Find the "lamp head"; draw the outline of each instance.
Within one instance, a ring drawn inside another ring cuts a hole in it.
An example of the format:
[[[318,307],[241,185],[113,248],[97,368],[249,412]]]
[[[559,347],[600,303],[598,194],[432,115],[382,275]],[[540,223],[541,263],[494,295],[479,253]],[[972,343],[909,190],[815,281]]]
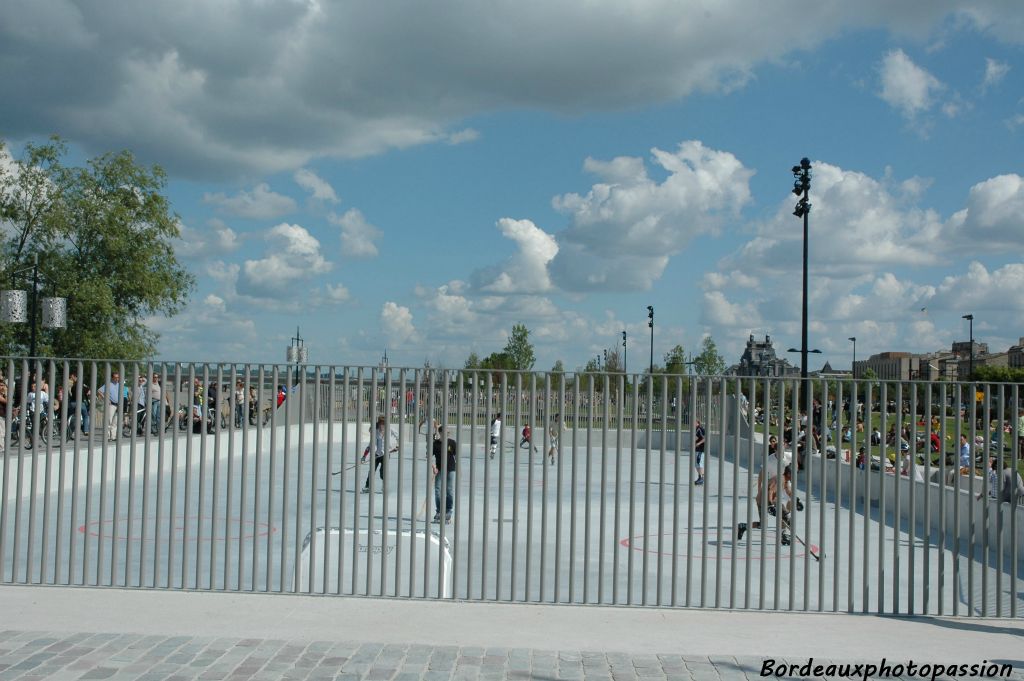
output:
[[[966,320],[972,321],[974,317],[973,314],[966,314],[968,315],[963,315],[962,318]]]
[[[800,164],[801,169],[805,170],[809,170],[811,168],[811,164],[809,158],[805,157],[801,159]]]
[[[856,342],[856,337],[849,337],[848,340],[853,341],[851,342]]]
[[[794,165],[792,168],[792,173],[795,175],[799,175],[801,171],[801,167],[798,165]]]

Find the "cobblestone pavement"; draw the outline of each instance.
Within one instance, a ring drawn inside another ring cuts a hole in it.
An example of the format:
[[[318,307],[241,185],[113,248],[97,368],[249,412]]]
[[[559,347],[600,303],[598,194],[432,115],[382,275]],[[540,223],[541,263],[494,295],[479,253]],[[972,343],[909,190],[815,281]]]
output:
[[[730,680],[761,678],[762,658],[709,657],[671,655],[642,655],[589,651],[549,651],[526,649],[488,648],[257,639],[148,636],[106,633],[52,633],[7,630],[0,632],[0,681],[8,679],[30,680],[98,679],[154,681],[215,680],[324,680],[328,679],[382,681],[500,681],[508,679],[571,680],[581,681]],[[1011,678],[1024,680],[1024,670],[1015,669]],[[827,660],[815,660],[815,664],[828,664]],[[803,664],[807,659],[788,662]]]

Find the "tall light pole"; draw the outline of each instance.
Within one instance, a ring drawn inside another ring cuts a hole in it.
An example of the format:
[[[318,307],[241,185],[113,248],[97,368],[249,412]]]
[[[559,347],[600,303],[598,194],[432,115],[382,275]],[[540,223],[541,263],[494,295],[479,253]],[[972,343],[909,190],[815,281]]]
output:
[[[794,185],[792,190],[794,194],[801,197],[795,207],[793,214],[797,217],[803,219],[803,284],[802,307],[801,360],[801,379],[807,379],[808,375],[808,230],[808,217],[811,207],[809,200],[809,192],[811,180],[811,164],[808,158],[803,157],[798,165],[792,166],[792,172],[795,178]]]
[[[966,314],[961,317],[969,321],[969,341],[970,345],[969,374],[969,380],[973,380],[974,370],[974,354],[973,331],[973,321],[974,317],[973,314]]]
[[[622,332],[623,362],[623,373],[628,373],[627,356],[627,333],[624,329]]]
[[[653,378],[653,354],[654,332],[654,310],[653,306],[649,305],[647,306],[650,332],[650,356],[649,375]]]
[[[851,367],[851,377],[856,378],[855,372],[856,354],[856,337],[850,337],[847,339],[853,343],[853,357]]]

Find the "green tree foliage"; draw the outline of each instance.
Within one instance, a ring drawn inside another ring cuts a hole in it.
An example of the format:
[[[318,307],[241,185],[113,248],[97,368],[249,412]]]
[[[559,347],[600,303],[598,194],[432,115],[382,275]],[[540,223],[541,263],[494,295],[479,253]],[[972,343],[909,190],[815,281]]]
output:
[[[147,168],[137,165],[129,152],[109,153],[89,160],[82,168],[63,165],[67,147],[55,137],[44,145],[26,144],[24,156],[8,166],[0,165],[0,270],[5,285],[9,285],[12,273],[28,269],[38,260],[42,295],[58,295],[67,298],[67,329],[38,333],[38,353],[72,357],[140,359],[153,355],[158,335],[144,325],[145,318],[158,314],[172,317],[185,305],[194,286],[194,278],[177,260],[171,242],[180,235],[177,219],[162,192],[167,180],[160,167]],[[0,327],[0,346],[8,353],[28,352],[31,328],[29,324]]]
[[[1014,367],[976,366],[974,373],[974,380],[978,382],[1017,383],[1024,383],[1024,368]]]
[[[503,368],[527,371],[533,368],[535,361],[535,356],[533,347],[529,340],[529,329],[523,324],[515,324],[502,354],[506,357],[509,365]]]
[[[558,390],[564,381],[564,375],[565,371],[563,362],[559,358],[550,370],[551,378],[551,386],[553,390]]]
[[[701,347],[701,351],[694,359],[694,366],[696,373],[702,376],[715,376],[720,375],[726,370],[726,362],[718,352],[716,344],[711,336],[706,336],[702,342]]]
[[[665,367],[665,373],[675,375],[687,374],[686,365],[685,352],[682,345],[678,344],[664,355]]]
[[[481,366],[481,361],[479,357],[476,352],[471,352],[465,361],[464,368],[468,370],[479,369]]]

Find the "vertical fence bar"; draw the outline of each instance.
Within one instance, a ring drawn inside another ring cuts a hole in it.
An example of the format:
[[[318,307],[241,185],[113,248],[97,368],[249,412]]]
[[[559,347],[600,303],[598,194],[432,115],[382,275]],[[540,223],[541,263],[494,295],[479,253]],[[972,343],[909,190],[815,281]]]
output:
[[[471,372],[472,388],[470,397],[471,403],[470,440],[469,453],[469,488],[475,492],[476,488],[476,466],[477,438],[479,398],[479,373],[475,370]],[[472,598],[473,561],[476,532],[476,500],[471,498],[469,505],[469,526],[468,535],[470,539],[467,546],[466,571],[466,590],[467,598]],[[516,522],[516,509],[514,509],[513,522],[513,535],[515,543],[517,537]],[[482,585],[484,581],[482,573],[479,581]],[[482,547],[481,554],[487,549]]]
[[[715,609],[721,607],[721,593],[723,584],[721,552],[717,548],[719,538],[723,537],[722,530],[722,518],[724,514],[725,479],[725,453],[728,442],[728,427],[727,388],[726,379],[719,378],[713,382],[718,384],[718,399],[717,404],[719,412],[718,417],[719,435],[717,441],[719,449],[716,459],[717,495],[715,518],[715,533],[716,539],[715,562],[715,584],[714,605]],[[710,458],[707,451],[704,457]],[[706,489],[704,497],[708,497]]]
[[[707,607],[706,597],[707,577],[708,531],[709,499],[706,491],[707,485],[706,476],[710,472],[709,455],[712,450],[709,442],[714,442],[712,434],[713,414],[712,415],[713,379],[709,377],[704,381],[705,399],[705,407],[703,423],[707,424],[705,431],[705,443],[702,463],[704,468],[704,489],[702,494],[701,545],[700,607]],[[722,474],[719,469],[719,479]]]
[[[680,476],[682,437],[682,423],[684,407],[683,394],[683,380],[678,376],[674,383],[675,391],[674,399],[677,406],[675,413],[675,450],[672,455],[673,465],[673,478],[672,493],[673,505],[671,526],[672,530],[671,592],[671,605],[674,607],[678,605],[678,582],[679,576],[678,565],[679,537],[681,529],[679,524],[680,508],[679,504]]]
[[[579,428],[578,417],[578,400],[573,399],[572,432],[570,450],[571,469],[570,484],[569,567],[568,602],[575,602],[576,587],[577,521],[577,433]],[[584,568],[583,583],[583,590],[585,597],[589,583],[587,573],[590,563],[590,525],[591,449],[588,445],[584,458],[585,472],[584,507],[585,511],[583,557]],[[558,380],[560,390],[564,392],[564,386],[561,375]],[[607,376],[606,378],[602,395],[607,395]],[[559,504],[561,500],[561,484],[559,484]],[[574,395],[578,396],[578,388],[574,388]],[[564,400],[561,407],[565,407]]]
[[[737,493],[739,486],[739,476],[741,441],[741,410],[743,399],[741,380],[737,377],[734,381],[735,407],[733,417],[733,448],[732,479],[732,489],[731,508],[734,516],[738,507]],[[730,553],[729,593],[728,602],[730,608],[736,608],[736,581],[737,563],[736,556],[737,552],[735,546]],[[721,530],[723,517],[719,516],[719,540],[723,536]],[[720,456],[724,463],[725,455],[724,450]],[[732,532],[731,525],[734,518],[730,518],[730,533]],[[748,407],[748,416],[750,412]]]
[[[848,557],[847,574],[847,611],[851,613],[855,611],[854,593],[855,575],[854,565],[855,561],[855,517],[857,505],[856,482],[860,473],[856,462],[859,456],[858,439],[858,430],[860,411],[860,403],[858,397],[858,384],[857,380],[852,380],[850,401],[851,409],[851,460],[848,493],[850,511],[848,515],[847,552]],[[862,507],[862,511],[865,516],[868,510],[865,502]],[[862,575],[862,580],[866,580],[866,575]],[[865,438],[861,437],[860,441],[862,444]]]
[[[1014,384],[1012,388],[1013,402],[1017,417],[1012,420],[1013,441],[1011,448],[1011,471],[1017,475],[1020,458],[1024,453],[1021,449],[1021,443],[1024,436],[1024,407],[1021,406],[1019,384]],[[1018,571],[1019,573],[1017,511],[1010,511],[1009,516],[1010,533],[1009,562],[1010,594],[1018,594]],[[1010,598],[1010,617],[1014,618],[1018,617],[1018,606],[1016,598]],[[1002,568],[1004,558],[1000,552],[1000,567]],[[1009,480],[1016,481],[1012,475]],[[999,514],[1002,518],[1002,508]],[[1001,470],[1001,475],[1005,474]]]
[[[512,452],[512,522],[510,548],[509,585],[508,600],[513,601],[517,580],[518,540],[518,526],[519,485],[520,481],[519,470],[519,447],[515,446]],[[522,423],[524,417],[522,407],[523,375],[517,371],[515,375],[515,389],[513,431]],[[530,373],[530,379],[535,381],[534,374]],[[528,462],[533,465],[528,452]],[[531,390],[531,404],[533,395]],[[516,437],[513,433],[513,442]],[[499,525],[503,524],[504,520]]]
[[[481,568],[480,595],[481,600],[486,599],[487,581],[488,551],[490,504],[490,462],[493,457],[488,454],[483,457],[484,465],[484,494],[482,518]],[[489,442],[489,430],[493,413],[493,374],[489,370],[486,374],[486,404],[485,415],[486,429],[484,437],[485,441]],[[525,587],[525,600],[529,600],[530,570],[530,555],[532,504],[532,487],[528,492],[530,499],[528,507],[527,542]],[[532,485],[532,465],[530,471],[530,482]]]
[[[549,466],[545,464],[541,478],[541,524],[540,557],[538,577],[539,587],[539,600],[544,603],[547,568],[548,509],[549,475],[548,470]],[[548,454],[552,464],[558,456],[558,440],[561,430],[559,421],[560,415],[552,410],[551,398],[550,375],[545,375],[545,404],[547,408],[546,420],[549,428],[549,443]]]
[[[309,378],[307,368],[303,367],[299,390],[300,406],[299,439],[300,437],[298,476],[301,481],[305,469],[301,462],[304,455],[305,407],[307,390],[306,385],[307,379],[311,378],[312,427],[309,484],[308,490],[310,507],[309,512],[309,525],[307,533],[309,540],[307,587],[306,593],[313,593],[315,586],[315,568],[318,557],[316,549],[317,486],[319,466],[320,381],[322,368],[316,363],[313,368],[313,375]],[[300,557],[305,538],[297,531],[295,538],[294,572],[298,576],[300,569]],[[328,554],[329,535],[328,528],[324,527],[323,554]],[[297,530],[299,527],[298,519],[301,515],[302,507],[299,496],[296,503]],[[324,571],[321,592],[326,588],[326,573]],[[325,489],[325,497],[329,500],[329,490]],[[325,479],[325,488],[329,486]],[[297,487],[301,492],[301,483]]]
[[[502,418],[497,438],[498,483],[497,516],[497,525],[496,532],[497,538],[495,568],[495,601],[500,599],[503,568],[502,553],[504,538],[505,501],[505,463],[504,459],[505,449],[505,431],[508,411],[507,406],[508,376],[507,372],[502,372],[500,382],[500,395],[497,408],[498,415]],[[543,599],[543,540],[542,538],[541,556],[541,594]]]
[[[210,507],[209,534],[209,539],[207,543],[208,563],[208,589],[215,589],[217,548],[216,536],[218,523],[217,513],[220,481],[220,459],[221,417],[225,402],[230,397],[224,394],[222,365],[217,363],[214,379],[217,393],[217,402],[211,414],[213,435],[212,452],[213,458],[212,465],[213,469]],[[204,437],[204,441],[208,440],[209,431]]]
[[[627,386],[628,376],[624,375],[618,379],[618,429],[615,434],[615,506],[613,514],[611,558],[611,600],[612,604],[618,603],[618,547],[620,543],[618,539],[618,529],[621,525],[622,513],[623,447],[623,432],[625,425]],[[575,449],[575,434],[580,428],[580,423],[578,411],[574,406],[579,404],[580,390],[580,381],[575,379],[572,383],[573,399],[573,416],[575,427],[572,432],[572,448]]]
[[[953,499],[953,580],[954,587],[959,586],[961,579],[960,552],[961,538],[960,533],[961,511],[960,496],[963,461],[957,461],[957,466],[954,471],[949,490]],[[956,419],[954,440],[959,447],[961,436],[966,434],[963,431],[963,416],[965,411],[962,401],[964,384],[960,383],[956,385],[955,406]],[[960,613],[960,600],[954,597],[952,603],[952,614],[957,617]],[[969,462],[969,474],[973,475],[973,462]],[[968,442],[968,448],[974,443]]]
[[[7,582],[7,558],[6,550],[8,529],[8,512],[9,498],[8,491],[11,471],[10,460],[15,457],[12,453],[14,447],[18,447],[17,456],[17,468],[21,468],[21,445],[20,441],[16,444],[12,442],[12,435],[14,424],[14,404],[17,387],[15,380],[14,359],[8,359],[5,368],[5,374],[12,387],[5,394],[7,401],[4,408],[3,421],[4,430],[2,434],[3,452],[2,462],[3,484],[0,490],[0,582]],[[18,499],[20,487],[15,487],[14,492],[15,504]],[[12,573],[14,567],[12,561]]]
[[[54,436],[61,438],[54,414],[54,399],[49,399],[45,407],[47,437],[44,464],[44,481],[43,514],[41,530],[41,545],[38,582],[47,583],[47,571],[49,540],[50,510],[51,472],[52,467],[53,441]],[[48,378],[47,393],[55,396],[57,392],[55,388],[55,367],[52,359],[47,361],[46,372]],[[63,496],[61,492],[57,492],[59,497]],[[58,515],[58,526],[60,516]]]
[[[829,398],[828,382],[820,381],[822,398],[819,404],[821,412],[821,417],[817,426],[821,445],[818,447],[819,465],[819,494],[818,503],[819,513],[818,536],[818,550],[819,558],[816,562],[818,573],[817,611],[822,612],[824,607],[825,565],[821,562],[820,557],[825,541],[825,531],[826,507],[828,496],[826,465],[830,437],[832,432],[830,419],[836,414],[834,406],[830,409],[830,405],[835,405]],[[807,488],[807,514],[809,519],[813,488],[809,478]],[[838,448],[835,448],[834,468],[839,466]],[[806,549],[806,554],[810,555],[810,549]]]
[[[269,452],[267,474],[268,480],[267,491],[266,523],[268,530],[265,553],[266,567],[266,590],[270,592],[273,588],[273,571],[274,553],[273,548],[274,510],[275,498],[274,491],[277,472],[277,423],[278,417],[277,394],[279,383],[279,368],[276,364],[271,366],[270,411],[268,442]],[[284,544],[283,532],[280,541]]]
[[[686,572],[685,606],[690,608],[691,602],[692,579],[693,567],[692,563],[693,549],[693,528],[695,501],[695,482],[694,477],[696,450],[696,429],[699,411],[698,406],[698,377],[690,380],[689,391],[689,426],[689,445],[687,494],[688,500],[687,517]]]
[[[940,456],[939,507],[938,532],[939,536],[938,571],[938,615],[942,616],[945,612],[946,538],[946,502],[948,497],[947,490],[946,456],[945,445],[947,436],[948,396],[945,383],[941,383],[940,388],[940,405],[942,416],[940,423],[940,435],[941,451]],[[957,451],[954,447],[954,457]]]
[[[357,468],[360,457],[358,429],[355,431],[356,451],[351,467],[346,460],[350,451],[349,447],[348,426],[351,417],[349,408],[350,396],[349,376],[350,372],[348,366],[342,366],[341,422],[342,428],[339,455],[339,482],[338,525],[339,533],[338,554],[336,558],[336,594],[343,594],[345,557],[344,552],[344,538],[348,530],[346,519],[345,497],[348,492],[347,470]],[[352,525],[353,529],[353,542],[356,536],[357,520],[353,515]],[[415,532],[415,516],[410,529],[413,536]],[[353,471],[353,490],[357,486],[355,473]],[[408,596],[412,596],[411,582]],[[332,418],[334,405],[332,400]],[[359,493],[353,493],[353,499]],[[410,581],[412,573],[410,569]]]
[[[641,604],[646,605],[648,601],[648,584],[650,545],[650,501],[649,497],[651,477],[652,453],[654,434],[653,422],[655,406],[654,401],[653,374],[647,379],[646,400],[646,446],[644,452],[644,462],[642,486],[643,494],[643,549],[641,579]],[[637,483],[634,477],[633,483],[635,487]]]
[[[631,605],[633,601],[634,568],[633,570],[635,548],[634,543],[636,539],[635,530],[635,508],[636,486],[637,431],[640,414],[639,410],[640,396],[639,376],[634,384],[631,396],[633,401],[631,412],[632,420],[630,449],[629,490],[629,502],[628,516],[629,530],[628,534],[629,540],[629,552],[627,556],[627,604]]]
[[[262,406],[262,393],[266,383],[265,366],[260,364],[257,370],[257,385],[255,391],[255,398],[250,393],[250,399],[256,399],[254,408],[256,445],[255,452],[254,485],[252,520],[254,536],[251,545],[251,590],[256,592],[258,579],[260,533],[257,531],[261,523],[260,505],[263,475],[264,443],[264,419]],[[267,539],[264,543],[265,551],[264,555],[269,555],[273,530],[272,526],[268,523],[265,529]],[[264,591],[269,591],[269,570],[266,570],[264,576]],[[270,485],[266,484],[267,496],[270,497]],[[269,481],[269,471],[267,475]]]
[[[398,438],[397,479],[396,484],[397,492],[395,518],[403,518],[404,476],[404,454],[406,446],[405,438],[406,408],[406,370],[400,368],[398,378],[397,399],[398,419],[399,423]],[[396,523],[395,532],[394,586],[392,596],[399,596],[401,589],[401,578],[402,546],[400,525]],[[332,418],[328,423],[328,461],[330,461],[330,448],[332,444],[331,430],[333,423]],[[324,558],[326,574],[327,555]],[[332,369],[332,388],[333,392],[333,367]],[[414,540],[410,533],[410,543]],[[328,511],[325,507],[325,519]],[[414,458],[410,464],[415,465]],[[455,579],[453,574],[453,585]],[[328,494],[328,504],[330,498]]]
[[[84,430],[83,412],[89,408],[86,403],[88,393],[83,390],[84,375],[83,362],[78,360],[75,367],[74,403],[73,408],[76,412],[71,415],[72,420],[68,425],[74,427],[73,449],[71,454],[72,474],[71,502],[69,511],[70,519],[68,530],[68,557],[66,584],[74,583],[73,573],[76,562],[76,537],[78,502],[78,492],[80,479],[79,472],[81,453],[81,436]],[[0,581],[2,581],[2,558],[3,554],[2,541],[0,538]],[[155,572],[158,559],[154,556],[154,571],[153,586],[156,586]],[[8,479],[5,461],[4,474],[4,490]],[[10,451],[8,439],[5,451]],[[0,529],[0,537],[5,533],[5,529]],[[154,547],[158,545],[158,536],[154,541]],[[6,495],[2,503],[6,507]],[[82,562],[84,567],[85,558],[83,554]]]
[[[908,547],[908,572],[909,582],[907,592],[908,597],[906,614],[912,615],[916,614],[917,566],[916,530],[917,520],[916,494],[917,482],[918,431],[917,427],[918,405],[918,394],[921,383],[911,382],[910,407],[911,414],[909,436],[910,458],[908,462],[908,503],[909,509],[908,532],[909,536]]]
[[[893,444],[894,448],[894,469],[892,478],[893,492],[893,527],[891,568],[892,572],[892,600],[891,613],[900,614],[900,587],[899,582],[901,574],[900,546],[901,538],[901,495],[900,490],[901,484],[903,431],[902,407],[903,387],[902,381],[896,384],[896,406]],[[886,523],[883,516],[880,520],[880,529]]]
[[[187,429],[191,416],[190,407],[181,404],[180,387],[182,383],[181,364],[175,364],[174,377],[173,410],[174,409],[172,430],[170,476],[168,501],[166,563],[165,588],[172,588],[175,559],[174,553],[176,524],[177,490],[178,448],[182,423]],[[184,414],[179,414],[179,408],[185,409]],[[95,366],[93,366],[93,376],[95,376]]]
[[[924,497],[923,504],[924,511],[923,564],[922,614],[926,615],[931,614],[931,563],[930,559],[932,547],[932,515],[930,503],[930,489],[932,485],[932,442],[933,426],[932,405],[933,385],[929,383],[926,387],[924,408],[925,414],[925,448],[924,461],[925,467],[923,493]],[[938,451],[940,458],[944,458],[944,448],[940,440]],[[941,480],[940,482],[940,496],[941,494]]]

